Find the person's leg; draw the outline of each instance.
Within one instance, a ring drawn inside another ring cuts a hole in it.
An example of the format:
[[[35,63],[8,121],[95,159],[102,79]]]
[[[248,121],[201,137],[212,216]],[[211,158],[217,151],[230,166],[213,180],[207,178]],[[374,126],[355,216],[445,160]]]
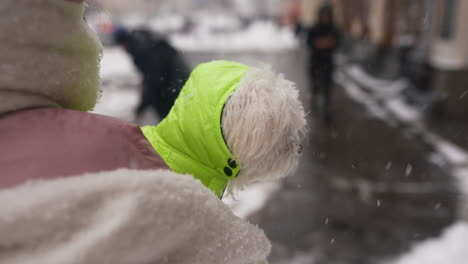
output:
[[[319,106],[319,102],[320,86],[320,74],[318,69],[312,65],[309,70],[309,74],[310,82],[312,93],[311,107],[313,110],[317,110]]]
[[[161,120],[165,118],[168,115],[171,108],[168,104],[167,102],[167,98],[163,97],[165,96],[159,95],[161,96],[158,96],[155,102],[155,106],[154,106],[157,113],[161,119]]]
[[[331,91],[332,89],[330,84],[326,84],[328,85],[324,86],[323,93],[324,101],[324,105],[323,109],[324,113],[324,120],[328,122],[332,120],[331,105]]]
[[[175,95],[174,88],[172,88],[169,84],[169,82],[164,82],[159,86],[155,100],[155,108],[157,112],[161,119],[161,120],[165,118],[169,113],[174,103],[176,97]]]
[[[324,108],[323,106],[324,113],[324,117],[325,121],[330,122],[332,119],[332,113],[331,108],[332,100],[333,78],[333,68],[332,66],[328,66],[324,72],[322,74],[322,90],[324,102]]]
[[[153,107],[154,109],[154,99],[151,90],[150,84],[144,83],[143,86],[143,90],[140,98],[140,102],[136,109],[135,110],[135,115],[134,122],[138,124],[140,123],[142,116],[143,112],[149,107]]]

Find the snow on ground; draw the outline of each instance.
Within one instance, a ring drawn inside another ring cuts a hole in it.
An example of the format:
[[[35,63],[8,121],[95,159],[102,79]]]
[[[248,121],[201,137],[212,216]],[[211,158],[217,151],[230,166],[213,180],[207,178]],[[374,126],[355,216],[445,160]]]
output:
[[[386,122],[391,126],[396,122],[403,125],[407,131],[416,132],[433,150],[428,159],[437,164],[446,165],[451,169],[452,174],[459,183],[458,188],[461,194],[460,213],[459,217],[464,220],[468,220],[468,207],[466,203],[468,191],[468,152],[447,140],[430,131],[422,122],[422,117],[418,110],[405,102],[400,94],[401,84],[378,80],[369,76],[355,65],[337,73],[334,80],[343,86],[350,98],[365,106],[369,114]],[[416,246],[410,253],[406,254],[390,264],[439,264],[452,263],[457,264],[466,263],[468,258],[468,246],[466,242],[468,235],[468,224],[460,222],[449,227],[441,238],[432,239]],[[405,187],[400,185],[399,190]]]
[[[130,59],[121,48],[114,47],[112,48],[104,48],[103,55],[101,62],[101,67],[100,71],[102,83],[101,87],[102,95],[93,111],[95,113],[112,116],[123,120],[130,121],[133,119],[133,111],[138,103],[139,97],[139,88],[140,78],[133,65]]]
[[[430,135],[428,139],[434,145],[438,152],[442,154],[450,163],[456,166],[468,165],[468,153],[461,148],[452,143],[441,138],[435,135]]]
[[[406,122],[416,122],[422,118],[421,113],[406,103],[401,93],[402,91],[407,85],[406,80],[399,80],[393,81],[381,80],[373,77],[364,72],[362,68],[356,65],[352,65],[345,68],[345,72],[359,84],[372,94],[372,96],[379,100],[383,100],[387,104],[386,108],[399,119],[403,120]]]
[[[454,168],[464,167],[468,166],[468,152],[445,139],[437,135],[424,126],[421,113],[416,108],[405,102],[403,98],[400,94],[403,84],[399,81],[392,82],[376,79],[370,76],[357,66],[353,64],[337,74],[335,80],[342,85],[350,97],[357,102],[365,105],[368,111],[371,115],[379,118],[389,123],[393,123],[395,120],[408,127],[412,132],[421,133],[422,138],[432,147],[437,155],[441,157]]]
[[[468,189],[468,166],[457,168],[454,171],[454,175],[458,180],[460,187],[458,188],[466,190]],[[468,194],[464,194],[464,197],[462,198],[462,202],[460,202],[460,206],[459,213],[460,218],[466,220],[468,219]],[[468,261],[468,251],[466,257]]]
[[[378,105],[377,100],[373,99],[371,95],[363,90],[357,85],[351,81],[347,80],[344,74],[338,72],[334,77],[335,81],[343,86],[347,95],[356,102],[357,102],[365,106],[369,115],[385,121],[391,123],[392,126],[394,126],[391,117],[386,109],[384,109]]]
[[[390,85],[391,85],[391,82],[386,80],[381,80],[373,77],[364,72],[362,68],[356,65],[350,65],[352,66],[348,66],[347,73],[351,76],[372,89],[381,89]]]
[[[391,264],[462,264],[468,262],[468,243],[466,243],[468,236],[468,224],[464,223],[458,223],[448,228],[442,236],[441,238],[426,241],[416,246],[410,253],[403,256]]]
[[[250,25],[247,29],[236,31],[213,33],[208,31],[200,30],[190,34],[175,34],[170,37],[171,43],[179,49],[183,51],[209,51],[230,52],[249,51],[272,52],[296,48],[298,44],[291,29],[286,27],[279,27],[272,22],[262,21],[256,21]]]
[[[378,94],[375,95],[387,96],[385,97],[394,96],[399,96],[401,92],[407,85],[407,81],[403,79],[392,81],[378,79],[374,77],[369,75],[360,67],[356,65],[349,65],[346,70],[347,74],[357,81],[367,89]]]
[[[127,78],[129,77],[134,78],[138,78],[138,74],[132,62],[130,57],[126,54],[124,50],[118,47],[106,47],[103,51],[101,63],[100,74],[101,78],[104,82],[108,81],[112,81],[113,78]]]
[[[153,17],[146,17],[139,15],[130,15],[112,18],[106,13],[100,13],[95,16],[89,17],[88,21],[90,25],[95,31],[100,32],[99,25],[104,22],[106,22],[132,29],[139,27],[146,27],[154,31],[168,35],[170,42],[177,48],[182,51],[212,51],[228,52],[251,51],[272,52],[292,49],[298,47],[298,42],[291,27],[281,26],[270,20],[255,20],[245,28],[242,27],[242,22],[240,18],[232,13],[194,12],[191,16],[187,18],[177,14],[163,14]],[[109,37],[101,34],[101,37]]]
[[[454,144],[429,131],[425,131],[425,141],[429,143],[433,148],[438,155],[451,167],[452,173],[451,173],[458,183],[457,188],[461,192],[458,213],[459,218],[464,220],[468,220],[468,152]],[[466,257],[468,260],[468,250],[466,253]]]
[[[238,16],[231,13],[225,12],[221,12],[219,11],[214,13],[209,11],[200,11],[195,13],[190,16],[191,21],[195,24],[195,30],[198,31],[211,32],[222,31],[226,32],[229,31],[234,31],[240,29],[242,24]]]
[[[401,120],[405,122],[416,122],[421,119],[421,113],[404,102],[403,98],[399,97],[400,98],[392,98],[386,101],[386,105],[387,109]]]
[[[156,31],[157,32],[174,32],[179,31],[184,27],[185,21],[184,17],[180,15],[174,14],[175,15],[169,14],[166,15],[158,16],[151,19],[148,23],[148,27]]]
[[[126,90],[122,91],[114,90],[104,90],[102,98],[96,106],[93,111],[95,113],[112,116],[121,119],[121,120],[132,121],[133,117],[133,110],[137,104],[139,99],[138,93],[132,90]]]
[[[451,41],[438,41],[433,47],[431,52],[430,61],[432,65],[436,65],[437,68],[447,70],[457,70],[463,68],[465,65],[463,56],[459,56],[456,51],[455,47]]]
[[[231,207],[235,215],[241,218],[248,218],[252,214],[261,209],[268,200],[271,195],[280,188],[280,182],[277,181],[273,182],[260,182],[252,184],[248,186],[233,197],[226,197],[222,199],[227,205]]]
[[[291,260],[288,260],[281,263],[282,264],[312,264],[316,263],[314,254],[306,253],[298,253],[294,255]]]
[[[389,123],[396,121],[408,127],[411,132],[420,133],[423,139],[427,143],[433,148],[437,155],[443,158],[452,168],[458,168],[461,166],[468,166],[468,152],[430,131],[422,122],[422,114],[414,107],[404,101],[403,97],[399,94],[402,88],[400,84],[376,79],[366,74],[362,69],[358,69],[358,66],[352,65],[337,74],[336,81],[341,84],[353,100],[366,106],[369,113]],[[394,91],[386,93],[386,97],[382,97],[382,91],[388,89]],[[363,89],[359,86],[366,87]],[[382,87],[374,87],[380,85]],[[468,181],[468,179],[462,179]]]

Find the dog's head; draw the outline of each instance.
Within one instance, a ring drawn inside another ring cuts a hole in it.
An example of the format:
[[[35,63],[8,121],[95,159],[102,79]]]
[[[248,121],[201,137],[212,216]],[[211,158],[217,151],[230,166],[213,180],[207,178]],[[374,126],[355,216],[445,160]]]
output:
[[[304,109],[299,99],[299,93],[294,83],[287,80],[282,76],[274,73],[265,65],[261,68],[250,68],[242,79],[237,89],[230,96],[223,111],[222,122],[223,134],[229,148],[241,166],[239,176],[229,182],[229,192],[232,193],[236,189],[241,189],[251,181],[277,179],[291,174],[297,165],[301,150],[301,142],[306,132],[306,122]]]

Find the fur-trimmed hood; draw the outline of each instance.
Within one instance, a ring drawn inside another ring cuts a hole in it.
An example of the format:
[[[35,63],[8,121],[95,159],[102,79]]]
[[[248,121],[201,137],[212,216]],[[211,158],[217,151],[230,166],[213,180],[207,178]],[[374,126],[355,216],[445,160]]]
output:
[[[96,103],[99,92],[99,61],[102,48],[100,42],[88,27],[83,18],[84,5],[83,1],[67,0],[2,0],[0,7],[0,114],[11,111],[40,106],[53,106],[85,111],[92,109]]]

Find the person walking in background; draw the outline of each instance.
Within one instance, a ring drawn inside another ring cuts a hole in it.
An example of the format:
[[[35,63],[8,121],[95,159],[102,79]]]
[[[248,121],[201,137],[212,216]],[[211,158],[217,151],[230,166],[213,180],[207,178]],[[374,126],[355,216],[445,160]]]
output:
[[[338,45],[339,39],[339,32],[333,21],[332,5],[324,5],[319,9],[318,20],[308,31],[307,36],[307,47],[311,50],[310,65],[310,73],[313,96],[313,107],[318,106],[318,97],[320,96],[323,100],[323,112],[325,121],[330,122],[332,118],[331,111],[332,84],[333,68],[333,55]]]
[[[117,44],[122,46],[132,58],[135,65],[143,77],[141,100],[136,110],[136,122],[139,123],[143,113],[148,107],[153,109],[162,120],[167,116],[190,73],[189,68],[178,51],[168,43],[166,39],[155,33],[143,28],[130,31],[124,28],[117,28],[113,35]]]

